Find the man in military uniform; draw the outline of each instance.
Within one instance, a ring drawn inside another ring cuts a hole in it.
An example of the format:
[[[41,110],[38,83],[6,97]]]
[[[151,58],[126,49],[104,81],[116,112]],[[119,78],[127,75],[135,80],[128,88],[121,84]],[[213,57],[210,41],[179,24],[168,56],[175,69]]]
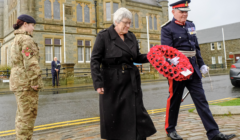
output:
[[[188,4],[190,3],[190,0],[181,0],[177,2],[170,5],[173,9],[172,11],[174,18],[162,26],[161,35],[161,44],[171,46],[177,49],[189,58],[189,60],[192,65],[194,69],[194,72],[189,80],[183,81],[177,81],[169,79],[169,91],[170,95],[167,101],[166,114],[165,129],[168,136],[169,137],[174,140],[183,140],[177,133],[175,128],[177,124],[178,115],[184,88],[187,87],[190,93],[199,115],[207,132],[207,136],[209,140],[227,140],[231,139],[236,136],[233,134],[229,135],[225,135],[219,132],[219,128],[215,121],[209,108],[209,106],[205,96],[201,81],[202,75],[201,73],[206,74],[208,71],[208,67],[205,65],[201,56],[200,50],[196,35],[196,31],[195,26],[192,21],[187,20],[189,8]],[[177,58],[169,59],[169,62],[177,66],[179,58],[175,57]]]
[[[33,40],[31,35],[34,29],[34,24],[37,22],[30,16],[26,15],[22,15],[18,17],[17,24],[13,26],[15,30],[14,32],[15,36],[13,43],[11,47],[11,62],[12,66],[10,80],[10,90],[14,92],[16,99],[17,105],[17,109],[15,123],[16,136],[16,140],[31,140],[33,132],[34,124],[37,116],[38,104],[38,90],[42,88],[41,74],[42,72],[39,65],[39,49],[37,45]]]

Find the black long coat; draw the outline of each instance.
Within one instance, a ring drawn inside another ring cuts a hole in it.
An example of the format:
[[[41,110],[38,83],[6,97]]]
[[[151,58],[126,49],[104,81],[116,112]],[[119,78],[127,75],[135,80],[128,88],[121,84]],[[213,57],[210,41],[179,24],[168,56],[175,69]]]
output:
[[[100,112],[101,134],[101,138],[105,139],[136,140],[136,133],[143,137],[147,137],[153,135],[156,131],[154,125],[143,104],[142,95],[140,74],[138,68],[132,64],[133,62],[140,63],[147,63],[148,61],[145,54],[140,54],[139,50],[138,43],[134,34],[131,31],[124,35],[125,37],[124,41],[122,40],[114,29],[114,25],[107,29],[100,32],[97,36],[95,44],[92,52],[91,61],[91,70],[94,87],[95,89],[104,87],[104,94],[100,96]],[[102,65],[102,68],[99,67]],[[124,69],[121,67],[124,66]]]

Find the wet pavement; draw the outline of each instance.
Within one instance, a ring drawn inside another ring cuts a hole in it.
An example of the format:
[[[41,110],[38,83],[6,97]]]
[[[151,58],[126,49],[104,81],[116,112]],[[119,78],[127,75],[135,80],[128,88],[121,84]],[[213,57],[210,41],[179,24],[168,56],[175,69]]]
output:
[[[35,125],[36,126],[53,123],[66,121],[80,119],[84,118],[99,117],[99,109],[98,107],[99,103],[98,94],[93,90],[91,86],[79,89],[74,88],[66,89],[62,89],[58,91],[48,91],[40,92],[39,97],[39,107],[37,119]],[[142,84],[143,96],[144,104],[147,110],[157,109],[161,108],[165,108],[168,95],[168,85],[167,81],[156,81],[152,82],[146,82]],[[236,88],[231,85],[228,75],[216,76],[211,77],[213,81],[213,91],[211,88],[209,78],[203,78],[203,84],[206,94],[208,100],[215,100],[230,97],[236,97],[240,96],[240,88]],[[14,122],[16,110],[16,103],[14,94],[2,94],[0,97],[0,131],[10,130],[14,129]],[[193,103],[190,97],[190,95],[181,105],[191,104]]]
[[[34,133],[33,140],[101,140],[100,134],[100,130],[99,121],[98,123],[94,123],[86,125],[78,125],[73,127],[69,127],[58,129],[45,131],[36,133],[35,131]],[[206,132],[200,119],[198,115],[194,113],[190,113],[187,111],[181,111],[179,115],[178,121],[178,125],[176,128],[179,135],[185,140],[207,140],[206,133]],[[214,118],[219,126],[220,131],[225,134],[230,134],[234,133],[238,136],[231,140],[240,140],[240,115],[234,115],[230,116],[214,116]],[[165,120],[164,113],[157,115],[151,115],[151,117],[157,130],[157,133],[150,137],[146,139],[149,140],[171,140],[166,135],[164,128]],[[4,140],[14,140],[14,136],[10,136],[8,137],[4,137]]]

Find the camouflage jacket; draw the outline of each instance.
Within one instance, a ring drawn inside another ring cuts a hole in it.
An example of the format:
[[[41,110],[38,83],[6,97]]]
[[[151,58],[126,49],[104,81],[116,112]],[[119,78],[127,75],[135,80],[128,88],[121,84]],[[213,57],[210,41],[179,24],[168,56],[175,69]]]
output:
[[[13,43],[11,47],[11,62],[12,66],[10,78],[10,90],[13,91],[17,91],[34,90],[30,87],[39,85],[39,89],[43,88],[43,85],[41,77],[42,70],[40,69],[39,62],[40,58],[39,53],[39,49],[37,43],[35,43],[31,35],[30,35],[26,32],[19,29],[14,31],[15,37]]]

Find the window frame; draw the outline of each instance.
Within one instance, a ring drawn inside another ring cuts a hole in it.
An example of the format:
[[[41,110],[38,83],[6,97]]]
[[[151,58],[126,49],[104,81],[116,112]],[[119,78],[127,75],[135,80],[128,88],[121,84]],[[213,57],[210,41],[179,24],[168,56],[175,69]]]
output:
[[[60,58],[57,59],[61,62],[62,58],[62,54],[63,42],[63,38],[61,37],[51,37],[47,36],[45,37],[44,38],[44,49],[45,47],[44,52],[44,59],[46,64],[48,64],[52,62],[53,60],[53,58],[55,54],[55,48],[56,46],[60,47]],[[51,58],[52,60],[48,61],[46,61],[46,46],[50,46],[51,48]],[[46,38],[47,39],[51,39],[51,43],[50,45],[45,43]],[[60,45],[55,45],[55,39],[59,39],[60,41]]]
[[[211,51],[215,50],[215,44],[214,43],[210,43]],[[214,47],[214,48],[213,49],[213,47]]]
[[[216,57],[214,56],[212,56],[212,65],[216,65]]]
[[[92,15],[91,17],[92,4],[87,2],[77,2],[75,7],[76,9],[76,22],[78,23],[91,24]],[[77,9],[78,3],[82,8],[82,22],[80,21],[78,21],[78,16]],[[85,22],[85,7],[86,5],[89,9],[88,13],[89,11],[89,22]]]
[[[119,0],[103,0],[103,5],[104,15],[103,13],[104,18],[104,22],[112,22],[113,20],[113,16],[114,10],[113,3],[118,3],[118,10],[121,6],[121,1]],[[111,20],[107,20],[106,4],[106,3],[110,3],[111,18]]]
[[[222,49],[222,43],[221,42],[217,42],[217,49],[220,50]],[[221,46],[221,48],[218,47]],[[220,45],[219,46],[219,44],[220,44]]]
[[[91,53],[93,46],[94,42],[93,44],[93,38],[87,38],[81,37],[83,38],[79,37],[81,38],[76,38],[77,48],[77,63],[79,64],[83,64],[90,63],[91,59]],[[81,47],[83,48],[82,54],[83,56],[83,61],[78,61],[79,56],[78,53],[78,48]],[[89,61],[87,61],[86,48],[90,48],[90,50],[89,54],[90,58]],[[80,40],[83,41],[83,42],[82,46],[78,45],[78,41]],[[90,46],[86,46],[86,41],[90,41]]]
[[[77,39],[77,59],[78,63],[84,63],[85,62],[85,58],[84,60],[85,57],[84,50],[85,47],[84,46],[84,40],[82,39]],[[84,61],[79,61],[78,49],[81,48],[82,48],[82,60]],[[81,40],[82,41],[82,45],[78,45],[78,41]]]
[[[222,56],[218,56],[218,64],[223,64],[223,62],[222,62]],[[221,58],[221,59],[220,59]],[[221,60],[221,61],[220,61]]]

